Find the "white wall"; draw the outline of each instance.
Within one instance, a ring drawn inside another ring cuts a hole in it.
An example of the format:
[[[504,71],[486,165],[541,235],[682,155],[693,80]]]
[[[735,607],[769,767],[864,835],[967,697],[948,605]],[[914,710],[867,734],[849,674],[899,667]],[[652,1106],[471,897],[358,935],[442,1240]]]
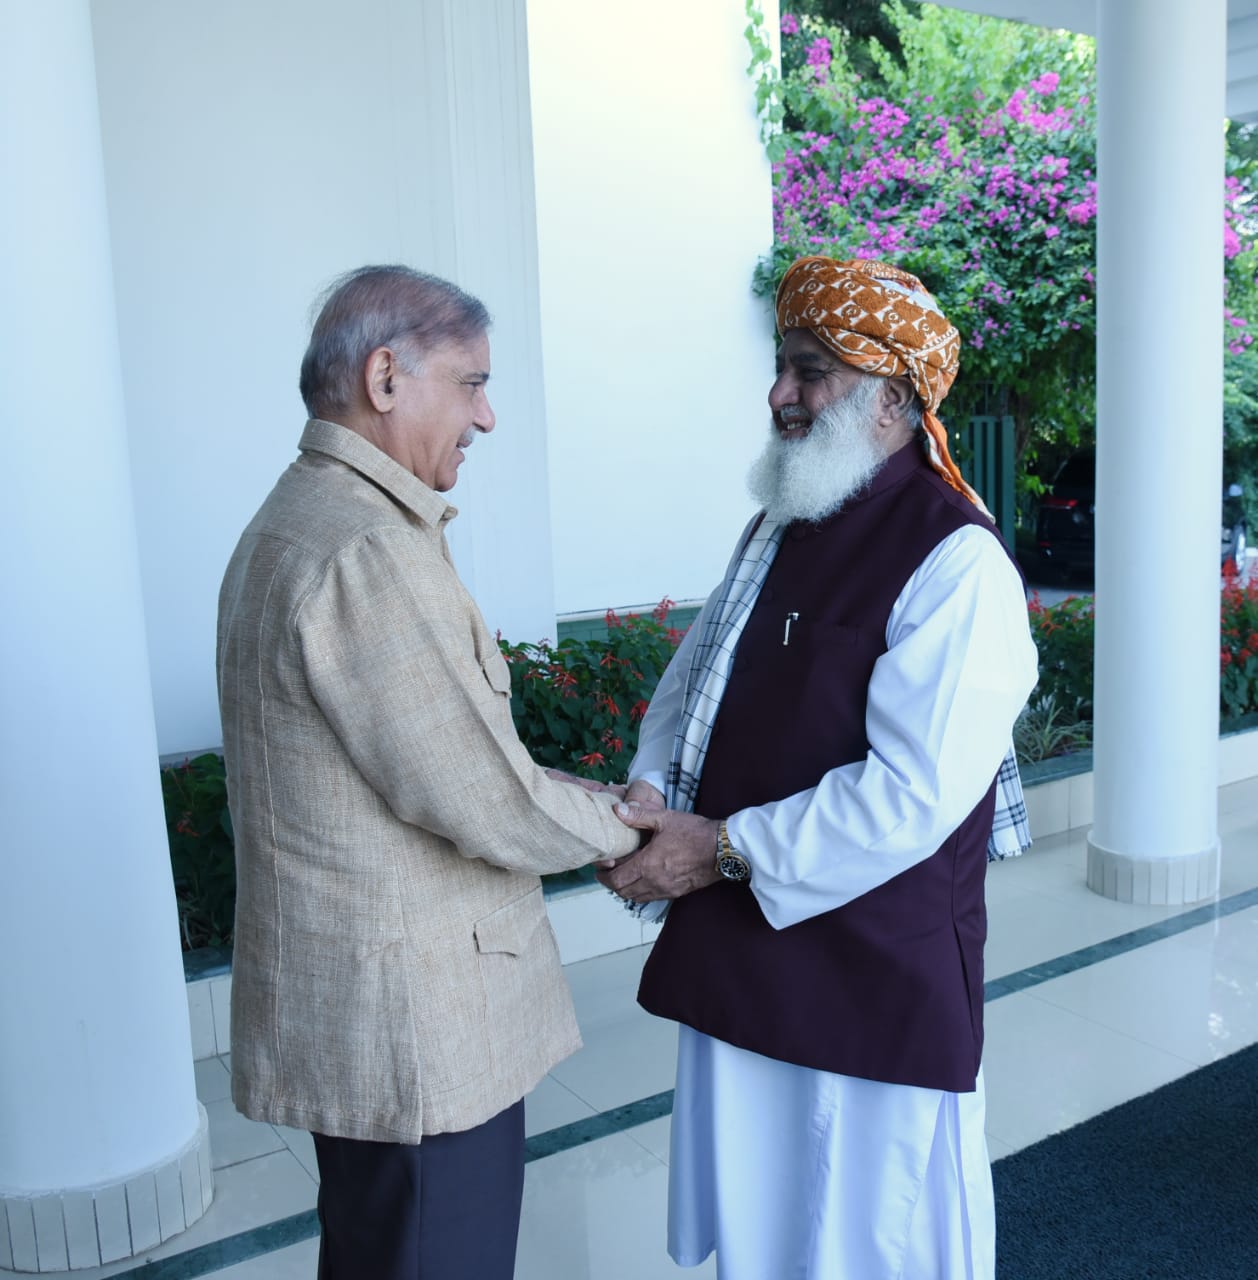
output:
[[[743,478],[766,430],[773,355],[771,310],[749,292],[752,269],[772,238],[769,167],[758,136],[742,0],[646,0],[634,5],[588,5],[576,0],[529,0],[529,44],[556,599],[561,613],[706,595],[723,569],[739,530],[752,511]],[[776,30],[777,5],[765,4],[769,30]]]
[[[304,414],[295,387],[313,296],[336,273],[365,262],[400,260],[448,276],[483,298],[494,315],[492,397],[500,426],[473,450],[453,498],[462,511],[450,534],[457,563],[491,626],[516,639],[554,633],[554,613],[706,594],[750,508],[741,481],[763,428],[772,354],[768,310],[749,295],[750,271],[771,238],[768,167],[758,140],[739,0],[693,0],[671,9],[659,0],[621,12],[564,0],[182,0],[92,0],[122,363],[159,744],[164,754],[198,749],[221,741],[212,673],[217,583],[240,531],[294,453]]]
[[[483,298],[494,316],[492,397],[501,425],[472,452],[454,499],[463,511],[450,536],[461,570],[492,626],[527,636],[550,630],[553,617],[546,482],[521,0],[214,0],[95,0],[93,14],[126,398],[160,749],[172,753],[220,742],[212,669],[217,584],[238,534],[295,451],[304,413],[295,388],[311,299],[331,276],[365,262],[399,260],[448,276]]]

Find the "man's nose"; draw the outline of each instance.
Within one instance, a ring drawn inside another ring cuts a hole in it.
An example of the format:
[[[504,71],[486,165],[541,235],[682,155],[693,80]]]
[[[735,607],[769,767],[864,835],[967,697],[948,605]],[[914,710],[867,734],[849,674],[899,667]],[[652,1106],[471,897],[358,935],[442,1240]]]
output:
[[[483,412],[476,417],[474,424],[480,431],[487,433],[493,430],[496,424],[496,416],[486,396]]]
[[[797,387],[793,381],[782,374],[777,377],[771,387],[768,397],[768,405],[774,412],[778,412],[787,405],[794,403],[798,400]]]

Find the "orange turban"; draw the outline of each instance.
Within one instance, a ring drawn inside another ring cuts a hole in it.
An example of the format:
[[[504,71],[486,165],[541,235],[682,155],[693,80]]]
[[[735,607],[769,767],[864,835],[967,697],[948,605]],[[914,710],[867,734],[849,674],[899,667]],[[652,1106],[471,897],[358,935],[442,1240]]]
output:
[[[779,334],[791,328],[806,329],[843,361],[867,373],[886,377],[907,376],[922,403],[931,463],[944,480],[986,512],[976,492],[964,480],[948,451],[946,433],[935,412],[957,376],[961,337],[918,278],[887,263],[858,259],[842,261],[811,255],[793,262],[783,277],[776,294],[776,317]]]

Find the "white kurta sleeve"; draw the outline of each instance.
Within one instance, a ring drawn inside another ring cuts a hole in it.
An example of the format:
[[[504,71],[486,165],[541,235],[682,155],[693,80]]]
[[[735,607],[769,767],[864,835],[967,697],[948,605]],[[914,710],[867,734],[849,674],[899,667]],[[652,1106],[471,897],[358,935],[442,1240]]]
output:
[[[1012,725],[1037,679],[1037,655],[1028,624],[1021,578],[996,540],[982,527],[967,526],[942,541],[911,576],[890,612],[886,652],[876,661],[868,692],[866,732],[870,747],[865,759],[830,770],[817,786],[775,802],[739,811],[727,820],[731,840],[753,865],[752,889],[768,921],[780,929],[846,904],[931,855],[967,816],[989,788],[1009,747]]]

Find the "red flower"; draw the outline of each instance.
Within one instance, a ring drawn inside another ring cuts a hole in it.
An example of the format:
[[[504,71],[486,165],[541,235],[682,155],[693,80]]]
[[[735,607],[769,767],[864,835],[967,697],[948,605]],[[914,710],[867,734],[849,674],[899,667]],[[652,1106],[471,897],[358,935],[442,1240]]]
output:
[[[593,751],[579,758],[578,763],[592,767],[605,764],[605,758],[602,752]]]
[[[642,719],[646,712],[649,704],[646,700],[640,699],[633,704],[630,710],[630,720],[637,721]]]
[[[608,667],[613,665],[619,661],[612,652],[609,651],[603,654],[599,664],[602,667]]]
[[[666,595],[653,610],[653,616],[658,623],[664,623],[670,611],[676,603],[668,597]]]
[[[1251,656],[1251,651],[1247,648],[1241,648],[1237,656],[1238,663],[1247,663]]]
[[[577,684],[577,680],[570,670],[563,669],[556,670],[552,677],[552,683],[556,688],[565,689],[573,687]]]
[[[614,609],[608,608],[605,614],[605,624],[610,630],[620,626],[621,622]]]
[[[617,703],[608,695],[599,695],[595,706],[606,709],[612,716],[619,716],[621,713]]]
[[[1227,650],[1222,650],[1220,656],[1221,668],[1225,669],[1232,663],[1232,654]]]

